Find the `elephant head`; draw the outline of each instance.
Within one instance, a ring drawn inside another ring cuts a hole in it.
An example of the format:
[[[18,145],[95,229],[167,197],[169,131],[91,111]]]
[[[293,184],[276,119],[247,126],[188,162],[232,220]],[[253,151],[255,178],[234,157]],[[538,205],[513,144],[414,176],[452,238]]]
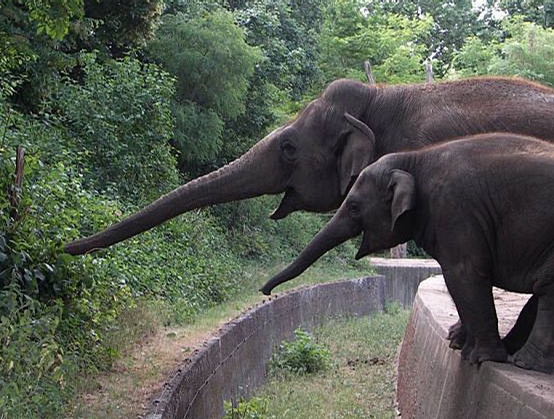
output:
[[[328,251],[349,239],[357,236],[363,232],[363,239],[355,259],[358,259],[376,251],[387,249],[410,239],[413,234],[413,224],[412,216],[416,200],[416,188],[414,178],[411,174],[403,170],[391,169],[384,163],[385,157],[367,168],[361,173],[340,208],[324,229],[319,232],[295,260],[282,271],[267,282],[261,290],[264,294],[269,295],[274,287],[298,276]]]
[[[158,199],[140,211],[96,234],[70,243],[65,246],[65,252],[75,255],[106,247],[136,235],[184,212],[207,206],[269,194],[285,193],[281,203],[270,217],[280,219],[297,210],[323,212],[338,208],[352,182],[364,167],[373,161],[375,138],[370,128],[360,120],[368,104],[370,93],[368,87],[359,82],[340,80],[330,84],[320,97],[310,103],[295,120],[275,130],[240,157],[226,166],[191,181]]]

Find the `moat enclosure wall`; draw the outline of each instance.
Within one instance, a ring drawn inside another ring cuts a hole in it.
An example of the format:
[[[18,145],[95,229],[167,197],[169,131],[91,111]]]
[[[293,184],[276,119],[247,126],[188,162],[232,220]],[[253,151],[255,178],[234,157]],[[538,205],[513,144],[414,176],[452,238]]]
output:
[[[396,301],[405,306],[411,306],[419,283],[424,279],[441,271],[435,261],[397,260],[396,265],[381,259],[373,259],[372,263],[380,275],[308,287],[269,298],[220,329],[216,335],[195,352],[191,358],[185,360],[174,376],[169,379],[160,395],[154,401],[147,419],[202,419],[221,418],[223,414],[223,401],[247,397],[265,381],[265,367],[271,355],[282,340],[293,338],[295,329],[300,327],[310,330],[337,316],[364,316],[383,309],[386,302]]]
[[[446,339],[448,327],[458,320],[457,312],[447,291],[442,277],[433,277],[422,282],[417,293],[408,327],[401,348],[398,367],[397,398],[402,419],[554,419],[554,376],[520,369],[509,363],[484,362],[479,367],[461,359],[460,351],[451,350]],[[505,335],[514,323],[520,310],[530,296],[495,289],[494,294],[500,334]]]

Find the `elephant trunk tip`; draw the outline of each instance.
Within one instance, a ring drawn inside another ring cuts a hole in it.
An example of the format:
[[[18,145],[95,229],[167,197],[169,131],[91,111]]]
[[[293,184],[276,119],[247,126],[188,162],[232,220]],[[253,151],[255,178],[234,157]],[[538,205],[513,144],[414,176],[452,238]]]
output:
[[[81,240],[77,240],[66,244],[63,248],[64,252],[73,256],[81,255],[85,255],[102,249],[104,247],[91,247]]]
[[[269,296],[271,295],[271,292],[273,287],[269,287],[267,284],[263,286],[263,287],[258,290],[264,294],[264,295]]]

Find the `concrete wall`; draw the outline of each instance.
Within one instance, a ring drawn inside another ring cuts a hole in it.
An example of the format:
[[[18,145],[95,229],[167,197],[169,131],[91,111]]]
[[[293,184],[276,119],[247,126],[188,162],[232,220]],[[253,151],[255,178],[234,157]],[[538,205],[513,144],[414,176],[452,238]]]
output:
[[[263,303],[253,308],[221,329],[214,338],[207,342],[188,359],[168,382],[162,393],[155,401],[148,419],[201,419],[220,418],[223,413],[223,401],[245,397],[265,381],[265,366],[272,353],[282,340],[292,338],[294,330],[301,327],[309,330],[336,316],[363,316],[382,309],[386,301],[397,301],[406,306],[410,306],[420,281],[437,271],[437,265],[412,260],[398,261],[395,265],[377,259],[375,264],[378,271],[385,276],[370,277],[309,287],[268,299]]]
[[[423,282],[419,288],[406,334],[401,349],[398,368],[397,397],[402,419],[554,419],[554,376],[520,369],[509,363],[484,362],[479,367],[461,359],[460,352],[450,349],[446,340],[448,327],[458,320],[457,313],[441,276]],[[502,336],[510,329],[528,296],[495,289],[495,303],[499,320],[499,329]]]
[[[375,269],[377,274],[385,276],[387,280],[384,285],[384,293],[386,301],[395,301],[400,303],[403,307],[408,308],[412,306],[419,284],[423,280],[431,276],[440,274],[441,270],[440,266],[434,259],[401,259],[379,258],[371,258],[371,264]]]

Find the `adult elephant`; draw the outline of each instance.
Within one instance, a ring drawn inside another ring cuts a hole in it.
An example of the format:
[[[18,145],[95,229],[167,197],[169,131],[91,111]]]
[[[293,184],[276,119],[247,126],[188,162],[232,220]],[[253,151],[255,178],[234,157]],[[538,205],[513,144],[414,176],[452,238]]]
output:
[[[282,202],[270,217],[280,219],[297,210],[325,212],[339,207],[351,185],[362,169],[383,155],[397,151],[421,148],[428,144],[473,134],[496,131],[506,131],[530,135],[554,142],[554,90],[531,82],[512,78],[485,77],[431,84],[420,84],[393,86],[368,86],[356,81],[340,80],[333,82],[291,122],[275,130],[232,163],[187,183],[155,201],[140,211],[96,234],[67,244],[64,250],[73,255],[81,254],[106,247],[136,235],[184,212],[201,207],[268,194],[285,193]]]

